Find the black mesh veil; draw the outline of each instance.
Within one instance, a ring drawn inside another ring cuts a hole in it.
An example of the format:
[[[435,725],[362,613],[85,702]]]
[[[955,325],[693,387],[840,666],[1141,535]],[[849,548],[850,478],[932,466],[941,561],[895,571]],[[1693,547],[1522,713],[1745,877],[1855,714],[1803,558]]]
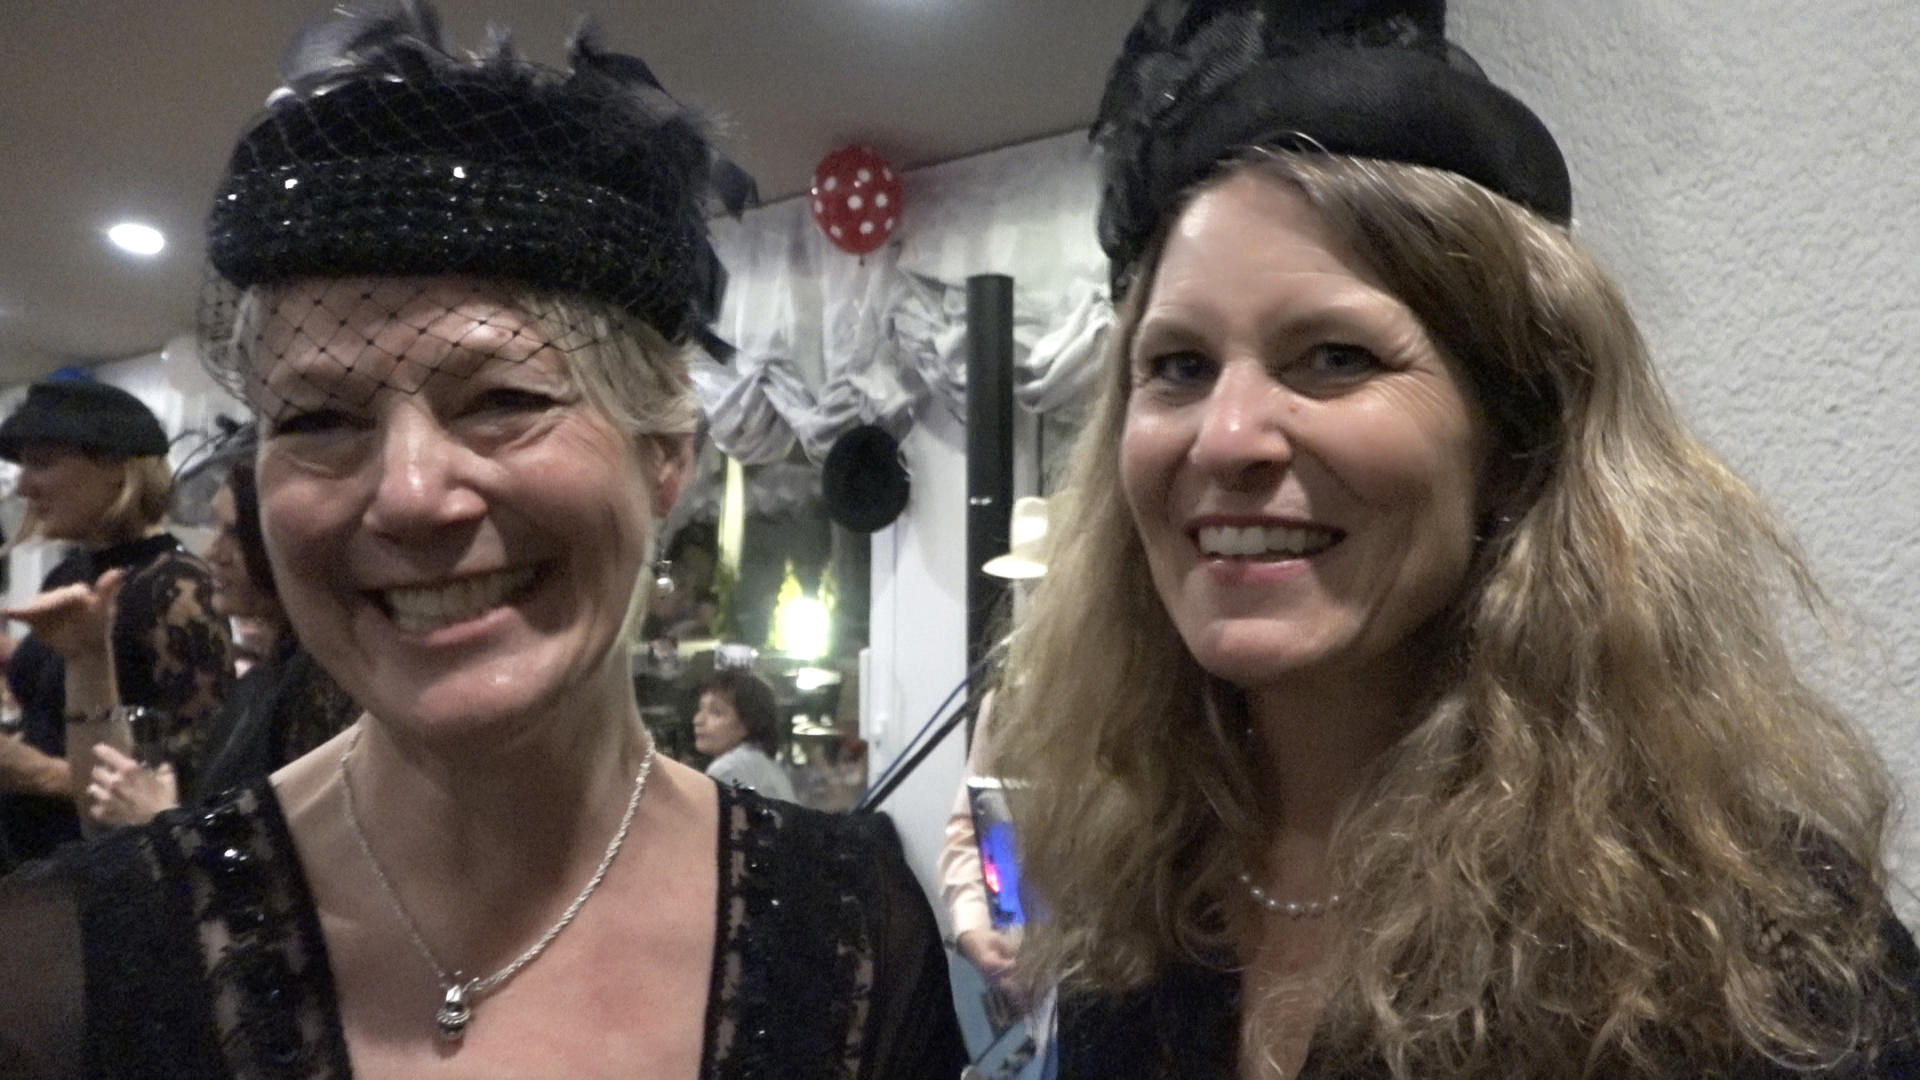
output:
[[[262,379],[278,360],[299,352],[310,371],[351,371],[354,378],[301,378],[298,392],[373,393],[382,388],[414,389],[474,352],[521,360],[548,346],[572,352],[620,339],[619,354],[691,343],[725,354],[707,329],[718,308],[725,276],[709,242],[705,219],[718,208],[737,212],[753,198],[752,180],[713,151],[699,117],[667,94],[641,59],[604,51],[590,22],[569,41],[567,72],[528,62],[498,30],[482,52],[463,58],[448,51],[431,7],[411,2],[350,10],[304,29],[283,60],[284,84],[242,134],[216,193],[206,232],[209,267],[198,319],[209,368],[222,383],[269,416],[296,394],[283,379]]]

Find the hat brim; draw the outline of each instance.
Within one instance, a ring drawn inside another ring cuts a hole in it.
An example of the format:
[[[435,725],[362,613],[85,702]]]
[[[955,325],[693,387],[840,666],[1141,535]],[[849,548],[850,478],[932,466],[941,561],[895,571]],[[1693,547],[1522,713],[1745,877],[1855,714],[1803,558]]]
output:
[[[1013,580],[1028,580],[1043,577],[1047,570],[1046,564],[1025,556],[1009,552],[986,560],[981,567],[982,572],[992,576]]]

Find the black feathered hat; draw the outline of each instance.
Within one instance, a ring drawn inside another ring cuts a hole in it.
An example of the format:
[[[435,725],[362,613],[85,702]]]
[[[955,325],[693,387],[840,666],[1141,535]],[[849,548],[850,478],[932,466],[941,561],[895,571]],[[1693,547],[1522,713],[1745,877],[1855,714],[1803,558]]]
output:
[[[603,300],[638,316],[672,341],[701,337],[718,309],[725,276],[707,235],[706,215],[717,204],[736,212],[754,198],[752,180],[713,152],[699,119],[665,92],[643,61],[603,51],[593,26],[584,20],[568,46],[571,71],[561,72],[522,60],[499,31],[481,56],[457,59],[443,46],[438,18],[424,2],[409,1],[347,12],[302,30],[283,61],[284,86],[242,136],[219,186],[208,225],[208,257],[217,276],[237,289],[306,277],[469,275]],[[216,337],[229,310],[203,308],[202,322]]]
[[[167,454],[170,443],[156,415],[133,394],[112,385],[85,378],[48,379],[31,385],[24,403],[0,424],[0,460],[17,461],[24,444],[49,443],[125,458]]]
[[[1563,225],[1572,217],[1570,181],[1562,153],[1544,124],[1517,99],[1492,84],[1468,54],[1445,39],[1445,0],[1153,0],[1132,29],[1111,72],[1092,133],[1103,152],[1099,238],[1111,261],[1115,297],[1123,292],[1141,255],[1182,192],[1240,151],[1255,147],[1303,149],[1429,166],[1460,174]]]

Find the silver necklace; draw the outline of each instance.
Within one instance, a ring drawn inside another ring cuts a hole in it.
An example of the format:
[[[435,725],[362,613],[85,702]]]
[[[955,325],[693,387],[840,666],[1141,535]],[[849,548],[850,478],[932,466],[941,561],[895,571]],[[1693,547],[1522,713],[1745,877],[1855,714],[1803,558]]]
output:
[[[1238,874],[1238,878],[1256,904],[1269,913],[1282,914],[1295,919],[1320,917],[1341,905],[1344,899],[1341,893],[1335,892],[1320,900],[1302,901],[1283,901],[1272,896],[1253,880],[1250,874],[1244,871]]]
[[[346,816],[351,831],[392,908],[419,953],[428,963],[444,990],[443,1001],[435,1015],[440,1038],[453,1042],[463,1038],[479,999],[499,986],[537,957],[568,926],[601,883],[626,839],[653,764],[656,749],[650,737],[620,824],[589,881],[553,926],[512,962],[486,978],[464,979],[458,970],[450,975],[426,942],[413,916],[407,911],[389,877],[372,850],[357,815],[353,789],[347,773],[348,760],[357,745],[360,729],[355,727],[339,762]]]

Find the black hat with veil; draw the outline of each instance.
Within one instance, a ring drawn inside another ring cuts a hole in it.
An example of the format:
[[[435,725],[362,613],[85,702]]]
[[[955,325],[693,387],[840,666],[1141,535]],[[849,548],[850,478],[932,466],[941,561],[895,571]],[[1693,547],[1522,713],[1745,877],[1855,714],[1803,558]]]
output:
[[[463,58],[447,50],[436,13],[418,0],[352,9],[303,29],[281,63],[284,84],[245,130],[220,181],[206,231],[209,269],[198,318],[209,367],[230,389],[245,389],[250,355],[265,340],[241,303],[249,290],[311,279],[464,278],[588,301],[616,322],[635,320],[674,345],[692,340],[723,356],[728,351],[706,329],[718,310],[725,275],[708,238],[706,218],[720,208],[736,213],[755,198],[751,178],[714,152],[699,116],[666,93],[643,60],[603,50],[596,28],[585,19],[568,44],[569,71],[527,62],[498,29],[481,52]],[[344,365],[370,340],[349,340],[345,330],[373,292],[319,298],[280,339],[309,340]],[[545,327],[546,344],[574,348],[610,333],[604,326]]]

